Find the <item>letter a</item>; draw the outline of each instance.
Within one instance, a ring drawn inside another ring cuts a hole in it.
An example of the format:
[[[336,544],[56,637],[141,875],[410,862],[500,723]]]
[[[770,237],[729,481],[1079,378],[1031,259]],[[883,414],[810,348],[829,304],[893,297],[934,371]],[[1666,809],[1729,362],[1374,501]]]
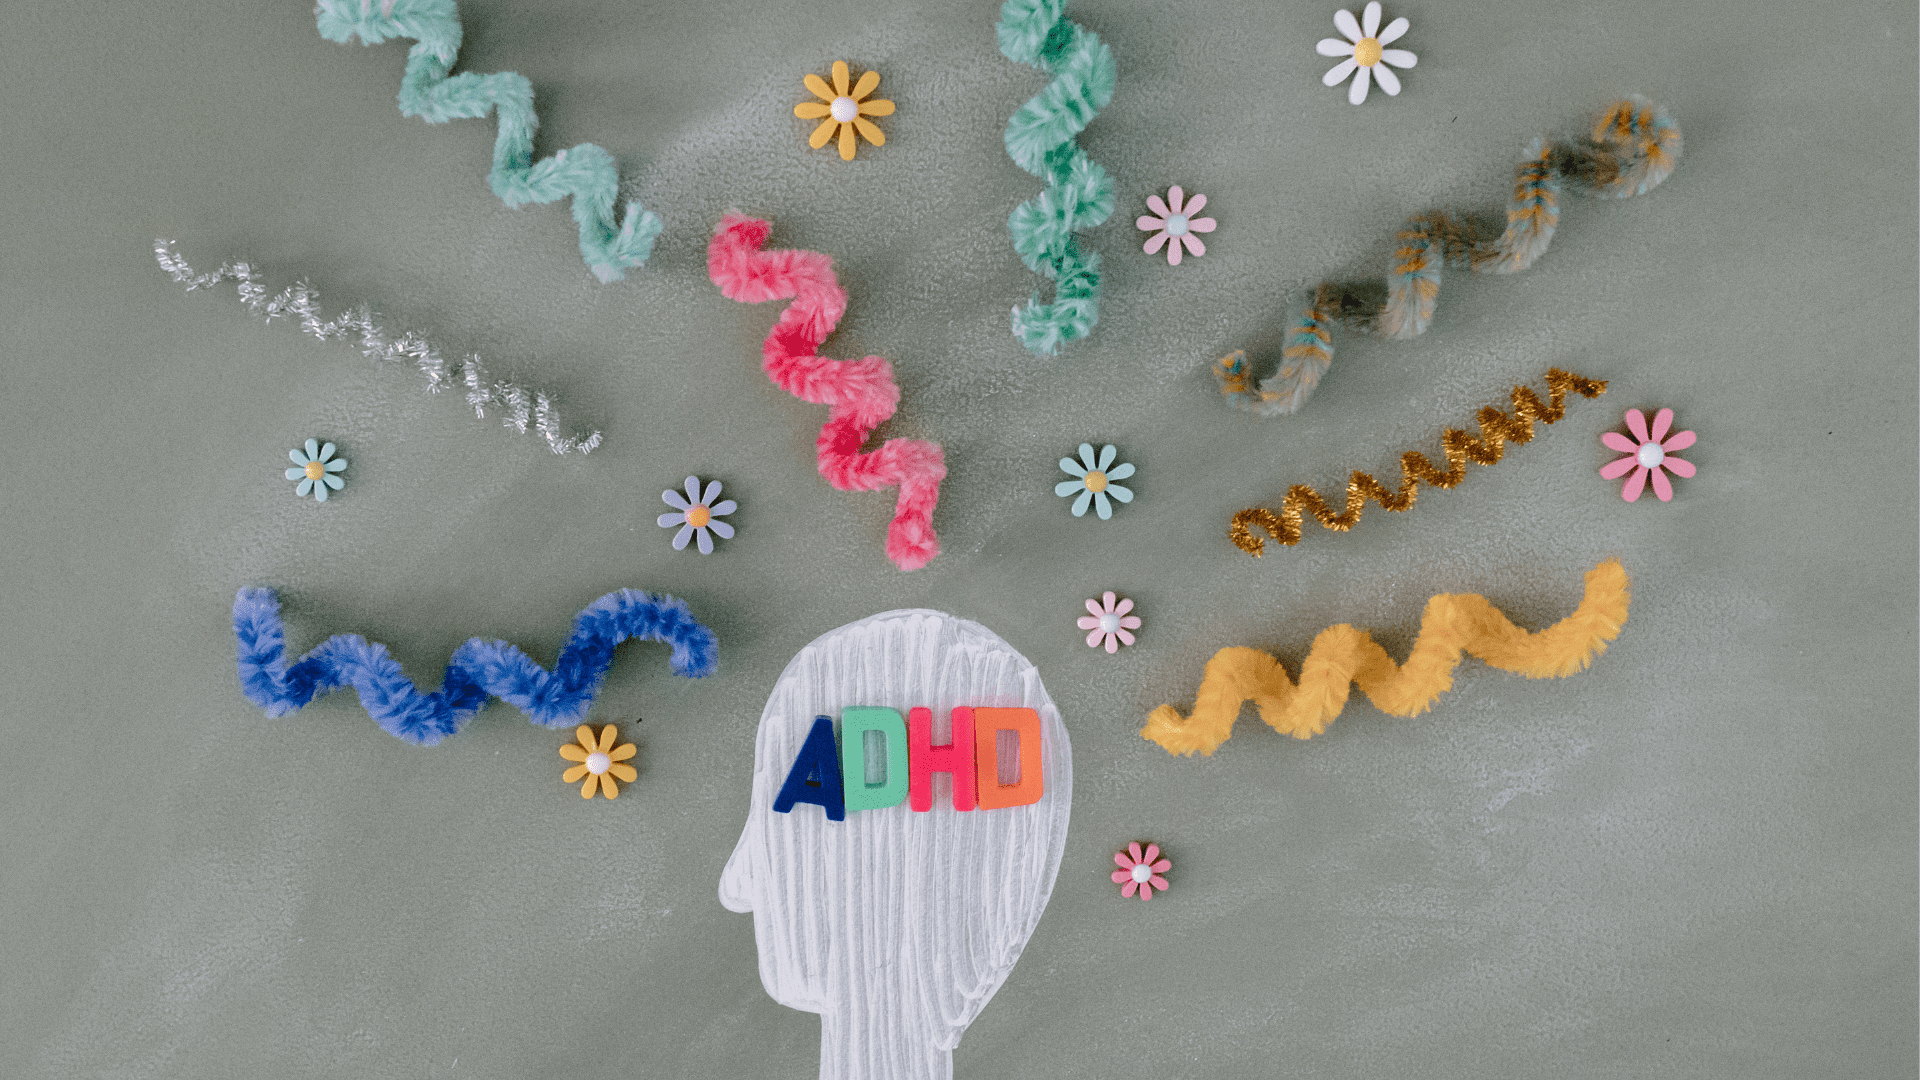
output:
[[[792,766],[773,805],[775,812],[790,813],[796,803],[812,803],[822,806],[829,820],[841,821],[845,819],[844,792],[832,720],[827,716],[818,716]]]

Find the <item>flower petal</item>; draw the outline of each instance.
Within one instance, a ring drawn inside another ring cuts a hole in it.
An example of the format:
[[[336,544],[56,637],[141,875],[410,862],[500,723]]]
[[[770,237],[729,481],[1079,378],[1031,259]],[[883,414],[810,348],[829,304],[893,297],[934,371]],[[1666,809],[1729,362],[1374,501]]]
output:
[[[296,495],[303,497],[309,494],[312,490],[315,484],[313,479],[305,477],[304,472],[301,472],[296,490]]]
[[[696,529],[698,541],[698,549],[701,554],[711,554],[714,549],[714,544],[709,527],[704,526]]]
[[[289,450],[288,454],[289,458],[295,465],[304,466],[309,460],[299,448]]]
[[[1135,643],[1135,638],[1126,628],[1116,629],[1114,633],[1123,643],[1130,646]]]
[[[328,488],[325,485],[316,483],[313,487],[313,495],[316,501],[323,503],[328,500],[329,494]]]
[[[1122,884],[1131,879],[1130,870],[1123,869],[1111,872],[1110,877],[1113,882],[1117,884]],[[1124,856],[1116,855],[1116,859],[1124,858]]]
[[[1131,859],[1126,852],[1116,852],[1113,857],[1116,864],[1124,870],[1130,870],[1136,861]]]
[[[824,102],[801,102],[794,107],[794,116],[804,119],[821,119],[831,115],[831,106]]]
[[[581,724],[576,729],[575,735],[578,742],[587,753],[591,753],[597,751],[597,740],[592,727],[586,724]]]
[[[1382,13],[1382,9],[1378,0],[1369,0],[1363,12],[1362,28],[1366,36],[1373,37],[1379,29]]]
[[[1177,215],[1185,214],[1188,212],[1183,208],[1184,192],[1180,185],[1172,185],[1169,190],[1167,198],[1168,204],[1173,213]]]
[[[849,78],[849,68],[845,61],[835,61],[832,67],[832,73],[833,85],[837,93],[842,96],[848,95],[850,83]]]
[[[1188,226],[1190,233],[1210,233],[1217,228],[1217,221],[1210,217],[1189,219]]]
[[[1141,846],[1138,842],[1130,842],[1127,850],[1135,865],[1144,860],[1143,852]]]
[[[1150,901],[1153,894],[1153,887],[1150,881],[1141,883],[1139,896],[1142,901]]]
[[[662,492],[662,501],[682,511],[689,510],[693,504],[677,491],[672,489],[668,489]]]
[[[1339,9],[1334,16],[1334,20],[1339,31],[1350,40],[1356,42],[1366,35],[1362,31],[1359,23],[1351,12],[1345,9]]]
[[[613,775],[609,772],[602,774],[598,777],[601,789],[606,798],[613,799],[617,797],[619,792],[618,786]]]
[[[343,458],[339,458],[326,462],[324,466],[325,471],[330,472],[339,472],[344,470],[348,465],[348,461]]]
[[[1134,603],[1130,598],[1119,599],[1117,606],[1112,609],[1113,613],[1123,615],[1132,610]]]
[[[344,480],[335,474],[326,473],[320,479],[325,486],[333,490],[341,490],[344,486]]]
[[[1404,69],[1412,68],[1417,65],[1418,59],[1417,55],[1409,51],[1397,49],[1384,49],[1381,54],[1381,63]]]
[[[722,539],[731,539],[735,534],[734,528],[728,523],[715,519],[710,521],[707,527]]]
[[[1083,490],[1072,504],[1071,509],[1073,516],[1079,517],[1084,516],[1094,494],[1089,490]]]
[[[820,124],[812,133],[809,138],[810,147],[816,149],[823,147],[831,138],[840,125],[834,120],[829,117]]]
[[[1663,451],[1670,453],[1685,449],[1693,445],[1696,440],[1696,433],[1690,429],[1675,434],[1661,444]]]
[[[1109,520],[1112,515],[1112,503],[1106,493],[1102,492],[1095,493],[1094,497],[1097,515],[1102,520]]]
[[[590,773],[588,766],[584,764],[578,764],[564,771],[562,777],[563,782],[569,784],[577,782]]]
[[[858,79],[849,95],[857,101],[865,98],[876,90],[882,78],[876,70],[868,70]]]
[[[1084,477],[1089,467],[1082,464],[1073,457],[1063,457],[1059,463],[1062,470],[1076,477]]]
[[[1133,493],[1130,488],[1120,485],[1110,483],[1105,491],[1108,496],[1122,503],[1130,503],[1133,499]]]
[[[1121,888],[1121,895],[1127,898],[1131,898],[1140,884],[1133,881],[1130,875]]]
[[[1370,84],[1372,68],[1359,67],[1350,86],[1349,95],[1350,104],[1357,105],[1365,102]]]
[[[591,774],[585,778],[581,788],[581,792],[583,799],[591,799],[598,790],[598,781],[599,777]]]
[[[1657,443],[1664,439],[1672,424],[1673,412],[1672,408],[1661,408],[1654,416],[1650,432],[1650,439]]]
[[[1055,490],[1056,496],[1067,497],[1084,487],[1084,480],[1065,480],[1056,484]]]
[[[1090,443],[1079,444],[1078,453],[1080,460],[1087,470],[1098,469],[1096,454]]]
[[[825,80],[814,74],[809,73],[803,76],[803,81],[809,91],[823,99],[830,102],[836,95]]]
[[[1613,450],[1624,453],[1631,454],[1637,453],[1638,445],[1621,433],[1609,431],[1602,434],[1601,439],[1604,445]]]
[[[1152,885],[1159,890],[1164,891],[1168,889],[1168,881],[1163,877],[1156,875],[1150,879]]]
[[[1151,864],[1150,869],[1156,874],[1162,874],[1171,868],[1171,861],[1163,858]]]
[[[1206,206],[1207,198],[1204,194],[1196,194],[1189,199],[1181,212],[1189,217],[1191,226],[1191,218]]]
[[[613,724],[608,724],[603,726],[599,734],[597,746],[597,752],[604,753],[609,753],[612,749],[617,738],[617,727]]]
[[[1176,266],[1181,263],[1184,249],[1176,236],[1167,247],[1167,258],[1169,265]]]
[[[1158,857],[1160,850],[1157,844],[1153,843],[1149,843],[1145,849],[1141,859],[1142,862],[1151,863],[1155,861]]]
[[[717,517],[728,515],[738,509],[738,504],[733,500],[724,500],[709,506],[710,516]]]
[[[1203,256],[1206,252],[1205,246],[1198,236],[1189,233],[1178,238],[1183,242],[1190,253],[1195,256]]]
[[[1085,601],[1085,605],[1088,611],[1096,617],[1104,613],[1099,600],[1091,598]]]
[[[1086,641],[1087,646],[1092,647],[1099,647],[1104,632],[1096,628],[1087,636]]]
[[[297,481],[304,478],[304,468],[291,467],[285,470],[285,479],[292,481]]]
[[[610,759],[615,762],[624,761],[633,757],[637,752],[637,746],[631,742],[616,747],[609,752]]]
[[[1139,616],[1129,615],[1119,619],[1119,626],[1123,629],[1140,629],[1143,625],[1142,620]]]
[[[1321,55],[1329,57],[1340,56],[1352,56],[1356,50],[1353,43],[1337,38],[1325,38],[1316,43],[1316,52]]]
[[[1104,471],[1109,481],[1125,479],[1131,477],[1135,471],[1135,466],[1130,463],[1122,463]]]
[[[722,486],[720,481],[715,480],[708,483],[699,501],[701,504],[711,506],[721,492]],[[697,482],[698,478],[689,478]]]
[[[1096,467],[1103,472],[1107,471],[1112,465],[1117,455],[1117,448],[1109,443],[1103,447]]]
[[[1143,250],[1148,254],[1154,254],[1171,239],[1170,233],[1162,231],[1152,236],[1144,243]],[[1142,221],[1148,220],[1142,217]]]
[[[858,114],[866,116],[885,116],[892,115],[895,111],[895,102],[881,98],[859,103]]]
[[[1383,46],[1397,40],[1407,32],[1410,27],[1410,21],[1404,17],[1399,17],[1392,21],[1376,36],[1376,40]]]
[[[1116,653],[1119,645],[1114,634],[1106,635],[1104,648],[1107,653],[1111,655]]]
[[[1636,438],[1642,444],[1651,441],[1644,415],[1638,408],[1628,410],[1625,414],[1625,421]]]
[[[1657,497],[1663,502],[1670,502],[1673,497],[1673,489],[1664,469],[1656,467],[1649,470],[1651,482]]]
[[[1694,464],[1678,457],[1668,456],[1663,460],[1663,467],[1672,471],[1675,475],[1685,478],[1692,478],[1697,474]]]
[[[875,146],[883,146],[885,142],[885,136],[883,131],[867,119],[856,116],[852,122],[862,136]]]
[[[1087,615],[1089,616],[1080,616],[1076,621],[1077,626],[1083,630],[1093,630],[1097,628],[1099,624],[1099,619],[1095,616]]]
[[[1330,87],[1336,85],[1359,67],[1356,60],[1349,58],[1327,71],[1323,77],[1323,84]]]
[[[691,539],[695,527],[689,523],[683,525],[673,540],[672,545],[675,550],[684,550]]]
[[[839,153],[843,160],[853,160],[857,144],[855,129],[852,124],[841,124],[838,145]]]
[[[698,477],[691,475],[686,478],[683,487],[690,504],[699,505],[705,503],[700,497],[700,486]]]
[[[1397,96],[1401,89],[1401,85],[1396,75],[1386,65],[1376,65],[1371,71],[1374,79],[1389,96]]]
[[[1151,210],[1163,219],[1171,216],[1172,212],[1158,194],[1153,194],[1148,197],[1147,201]]]
[[[637,779],[637,770],[629,765],[614,763],[609,766],[609,774],[618,777],[622,782],[631,783]]]
[[[562,745],[558,752],[565,759],[579,763],[585,761],[589,752],[579,744],[570,742]]]
[[[335,443],[327,442],[323,446],[318,456],[318,460],[324,462],[333,457],[336,451]]]
[[[1149,214],[1139,216],[1136,220],[1136,227],[1142,231],[1152,231],[1164,228],[1166,223],[1163,218],[1155,217]]]
[[[1114,591],[1108,590],[1102,594],[1102,612],[1108,614],[1115,613],[1116,595]]]
[[[1611,480],[1619,478],[1638,466],[1637,454],[1630,454],[1610,462],[1600,470],[1600,476],[1604,479]]]
[[[1643,491],[1649,470],[1643,466],[1637,466],[1623,486],[1622,495],[1623,500],[1629,502],[1635,502]]]
[[[310,438],[305,441],[304,445],[308,461],[318,460],[319,451],[318,446],[318,440]]]
[[[672,512],[658,515],[657,525],[665,529],[683,524],[686,520],[685,514],[680,512]]]

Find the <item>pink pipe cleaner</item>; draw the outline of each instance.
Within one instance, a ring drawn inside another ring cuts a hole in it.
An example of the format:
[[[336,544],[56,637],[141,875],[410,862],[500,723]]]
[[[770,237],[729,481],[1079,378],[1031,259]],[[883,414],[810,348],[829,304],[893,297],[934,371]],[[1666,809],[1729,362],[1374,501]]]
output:
[[[746,303],[792,298],[763,343],[763,369],[776,385],[808,402],[830,405],[830,414],[816,441],[819,471],[837,490],[860,491],[899,486],[899,495],[887,542],[887,554],[903,571],[921,568],[940,552],[931,519],[946,471],[940,445],[920,440],[891,439],[872,452],[859,451],[876,426],[894,415],[900,396],[889,361],[875,356],[841,362],[816,355],[817,348],[835,329],[847,306],[847,293],[838,285],[829,256],[806,250],[760,251],[771,231],[769,222],[730,213],[722,218],[709,245],[709,276],[727,298]]]

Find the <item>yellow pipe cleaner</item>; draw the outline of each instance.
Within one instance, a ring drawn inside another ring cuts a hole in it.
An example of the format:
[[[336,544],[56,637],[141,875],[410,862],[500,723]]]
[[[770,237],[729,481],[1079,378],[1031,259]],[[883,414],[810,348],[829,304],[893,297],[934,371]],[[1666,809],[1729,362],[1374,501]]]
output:
[[[1250,531],[1257,525],[1285,546],[1296,545],[1302,537],[1303,508],[1311,512],[1326,529],[1341,532],[1350,530],[1358,521],[1369,497],[1389,511],[1404,512],[1414,504],[1420,482],[1448,490],[1464,481],[1466,461],[1492,466],[1503,458],[1506,443],[1524,444],[1532,440],[1535,420],[1550,425],[1563,418],[1566,395],[1572,391],[1590,399],[1605,393],[1607,383],[1550,367],[1546,379],[1550,392],[1550,402],[1544,403],[1527,387],[1517,386],[1510,392],[1514,415],[1509,417],[1494,406],[1484,406],[1476,416],[1483,436],[1477,440],[1461,429],[1446,428],[1441,441],[1450,467],[1443,472],[1418,451],[1407,451],[1401,458],[1403,479],[1396,493],[1365,472],[1353,471],[1348,487],[1345,512],[1338,513],[1308,484],[1290,486],[1278,514],[1264,507],[1245,508],[1233,515],[1228,534],[1234,544],[1256,558],[1263,554],[1265,541]]]
[[[1210,754],[1228,739],[1244,701],[1253,699],[1263,720],[1279,732],[1302,740],[1323,732],[1342,710],[1355,683],[1375,706],[1389,715],[1409,717],[1422,713],[1452,685],[1452,673],[1465,651],[1500,669],[1535,678],[1561,677],[1582,671],[1615,639],[1628,616],[1631,582],[1621,563],[1610,558],[1586,573],[1584,597],[1572,615],[1537,634],[1522,630],[1478,594],[1440,594],[1428,599],[1417,640],[1405,664],[1399,666],[1368,634],[1345,623],[1327,628],[1315,636],[1296,684],[1280,661],[1256,648],[1230,647],[1219,650],[1207,664],[1191,716],[1183,717],[1171,704],[1152,711],[1141,734],[1175,755]]]

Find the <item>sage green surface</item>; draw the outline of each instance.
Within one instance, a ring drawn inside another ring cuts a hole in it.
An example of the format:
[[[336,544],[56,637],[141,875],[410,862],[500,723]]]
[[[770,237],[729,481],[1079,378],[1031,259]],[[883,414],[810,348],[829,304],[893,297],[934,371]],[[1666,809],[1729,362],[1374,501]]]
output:
[[[42,1078],[813,1077],[819,1022],[761,990],[750,919],[721,908],[715,885],[745,815],[755,722],[779,671],[814,636],[882,609],[931,606],[986,624],[1036,663],[1073,736],[1077,805],[1054,899],[1018,966],[956,1051],[957,1078],[1910,1078],[1916,1074],[1916,347],[1916,13],[1911,3],[1394,4],[1420,65],[1357,109],[1319,81],[1337,2],[1074,0],[1067,11],[1115,49],[1118,92],[1079,141],[1117,179],[1119,210],[1082,241],[1106,261],[1100,326],[1051,360],[1028,355],[1007,324],[1035,284],[1007,241],[1006,214],[1037,191],[1000,145],[1006,119],[1045,79],[997,54],[992,3],[464,1],[463,71],[527,74],[542,122],[537,152],[595,141],[667,226],[648,265],[607,286],[583,268],[565,205],[506,209],[486,186],[493,121],[424,125],[394,105],[406,47],[328,44],[305,2],[12,3],[0,7],[9,207],[0,224],[0,456],[6,543],[0,547],[0,1076]],[[271,722],[238,693],[228,607],[240,585],[280,589],[295,653],[338,631],[369,635],[426,683],[466,637],[505,638],[550,664],[577,610],[623,585],[680,595],[722,641],[718,675],[678,680],[656,645],[623,645],[595,715],[639,743],[640,779],[610,804],[560,784],[564,740],[495,702],[459,737],[425,750],[383,734],[347,692]],[[1333,370],[1300,416],[1266,422],[1226,409],[1205,366],[1232,348],[1276,349],[1288,299],[1323,278],[1381,274],[1403,218],[1430,207],[1496,212],[1529,136],[1570,132],[1618,93],[1660,101],[1685,128],[1686,157],[1664,187],[1624,202],[1568,198],[1551,252],[1513,278],[1447,277],[1433,330],[1412,343],[1343,336]],[[1173,758],[1136,734],[1152,706],[1190,706],[1206,658],[1225,644],[1269,647],[1295,668],[1319,629],[1351,621],[1403,656],[1430,594],[1477,591],[1533,629],[1573,609],[1584,570],[1617,555],[1635,578],[1631,621],[1590,672],[1534,682],[1468,660],[1430,714],[1393,720],[1358,698],[1323,736],[1297,743],[1247,717],[1213,758]],[[852,298],[828,355],[889,357],[904,399],[884,433],[941,441],[951,470],[935,520],[945,553],[904,575],[882,553],[893,495],[834,492],[814,472],[812,441],[825,414],[766,381],[758,348],[778,308],[729,302],[706,278],[704,240],[730,207],[773,219],[772,245],[828,252]],[[569,424],[607,436],[590,458],[561,457],[424,389],[414,373],[246,316],[229,285],[187,295],[151,259],[159,235],[201,269],[249,258],[276,288],[305,276],[333,311],[355,302],[558,399]],[[1394,464],[1557,364],[1611,385],[1456,490],[1250,560],[1224,537],[1233,510]],[[1622,503],[1599,439],[1631,407],[1671,407],[1700,437],[1675,501]],[[792,107],[836,58],[883,72],[886,147],[811,151]],[[672,550],[658,493],[692,473],[724,481],[740,534],[709,557]],[[1056,462],[1083,441],[1118,444],[1139,497],[1108,522],[1069,516]],[[1171,269],[1130,224],[1171,183],[1209,196],[1208,254]],[[348,486],[324,506],[293,497],[285,452],[311,436],[338,443]],[[1146,627],[1118,656],[1087,648],[1073,620],[1106,588],[1135,599]],[[1173,889],[1149,905],[1117,897],[1110,853],[1137,838],[1165,845]]]

